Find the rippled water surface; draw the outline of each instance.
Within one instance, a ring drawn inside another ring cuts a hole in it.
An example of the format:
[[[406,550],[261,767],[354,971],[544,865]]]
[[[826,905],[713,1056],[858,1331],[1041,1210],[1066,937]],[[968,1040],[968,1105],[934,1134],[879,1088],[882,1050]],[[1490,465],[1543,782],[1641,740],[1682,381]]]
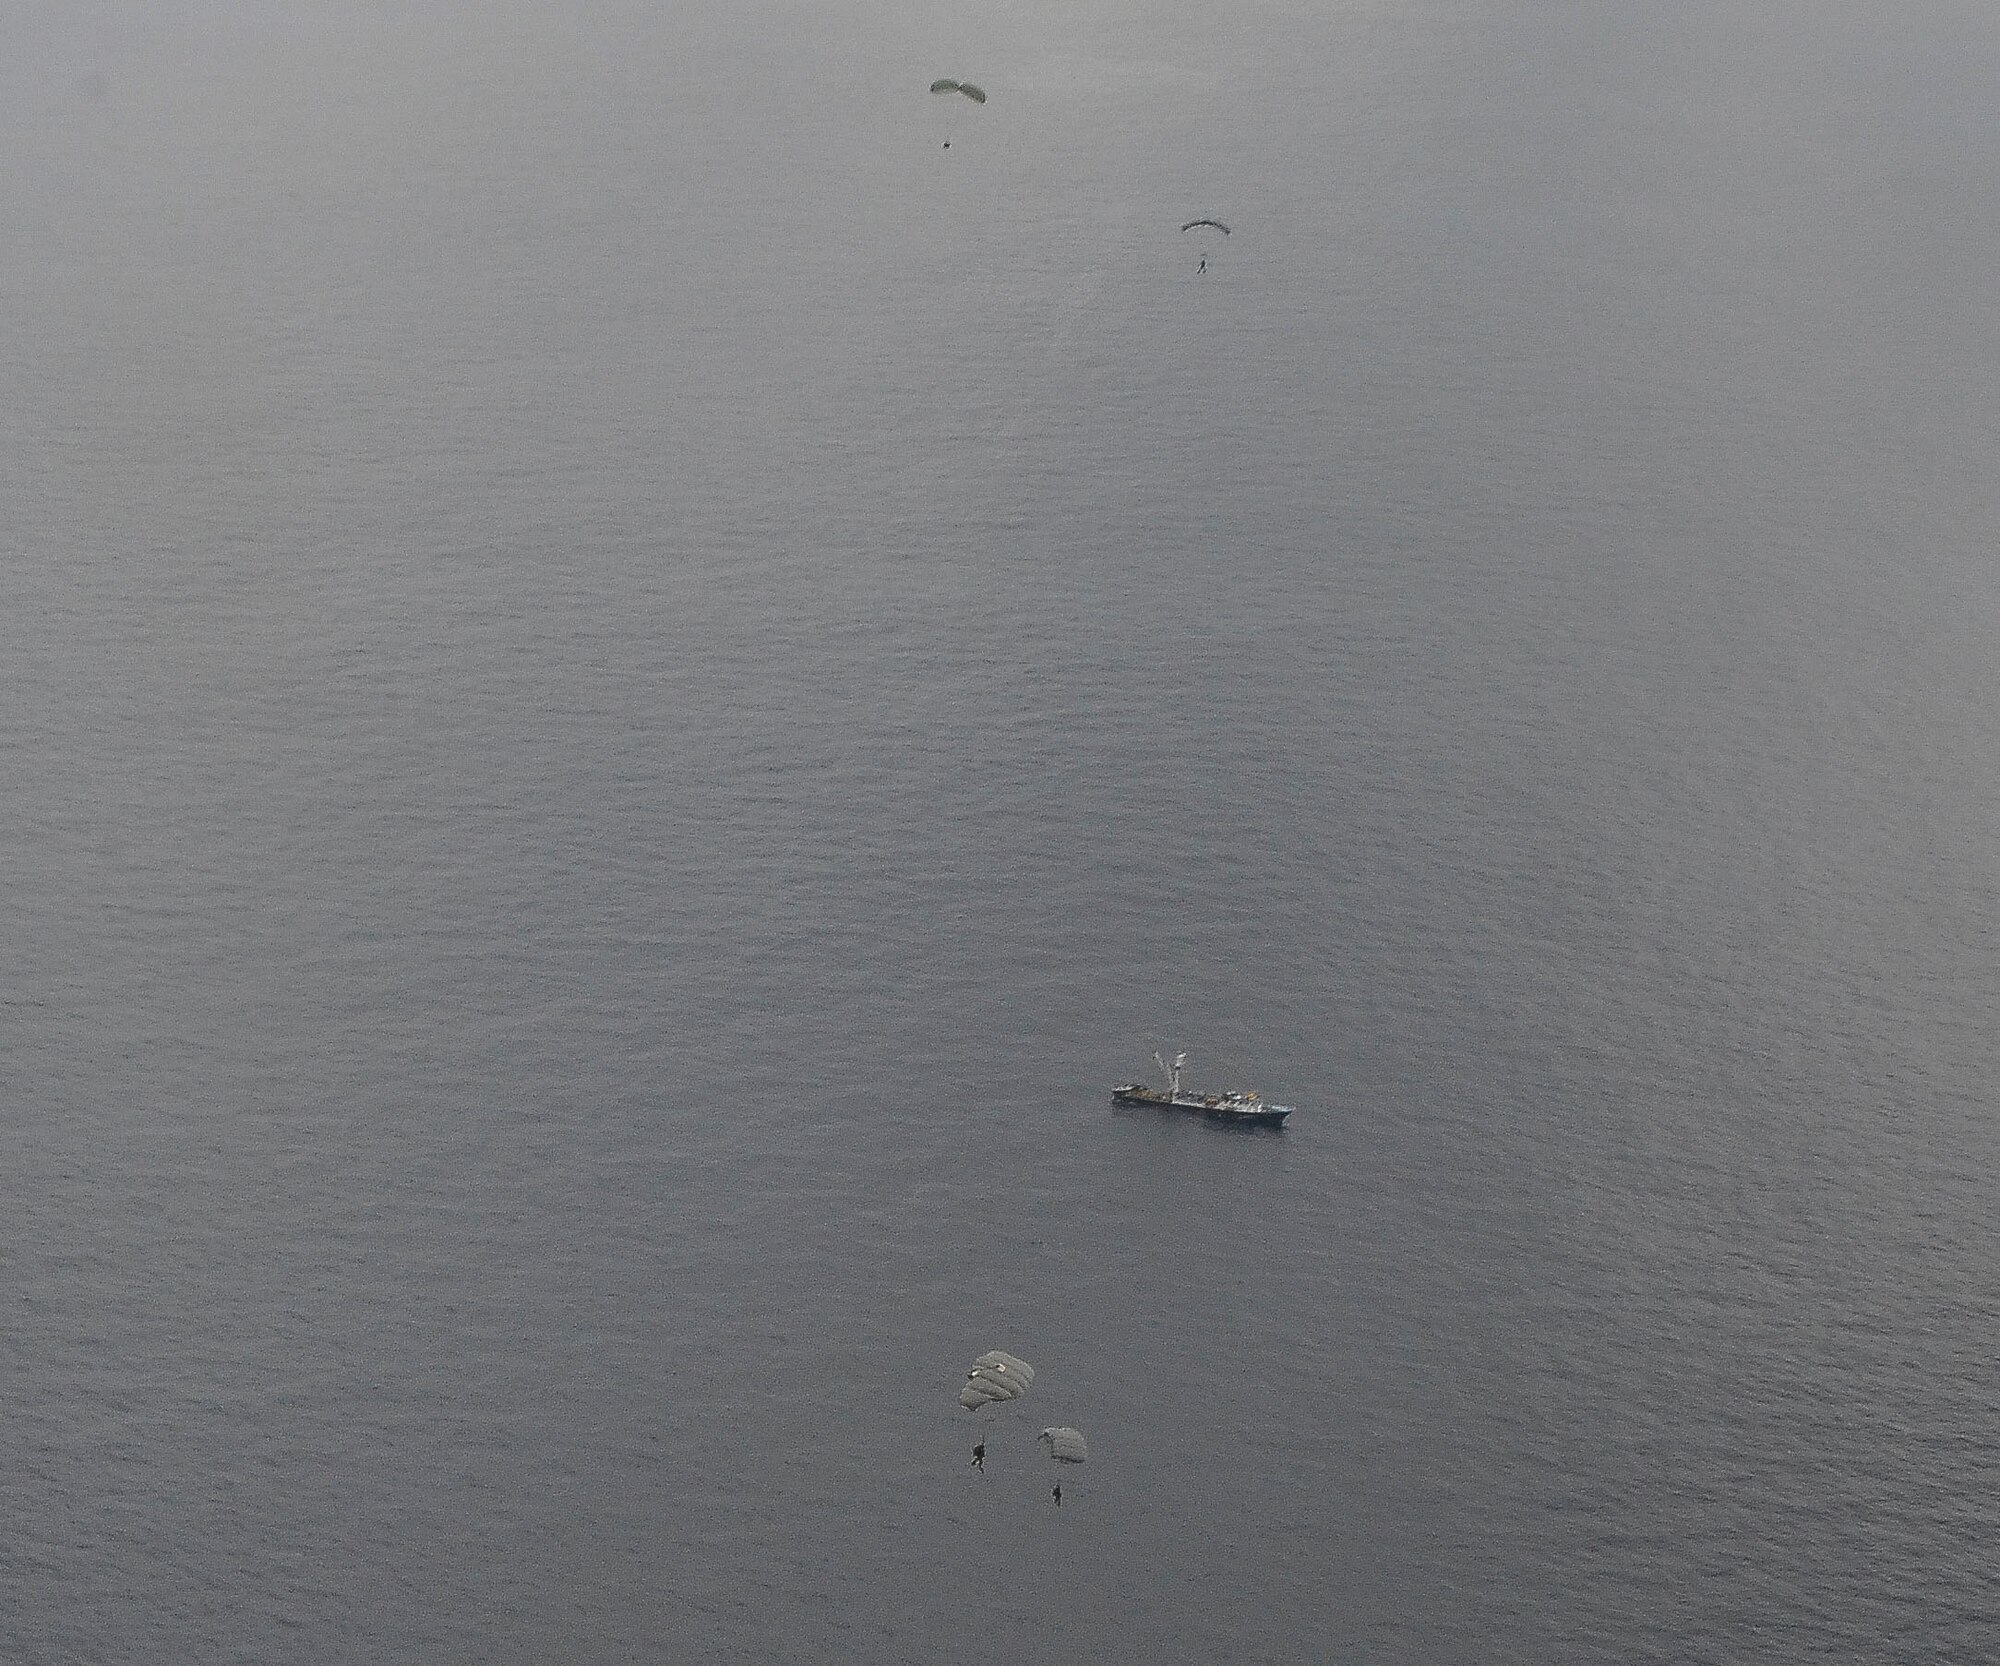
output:
[[[1974,5],[1540,3],[822,5],[818,4],[16,6],[0,86],[0,928],[0,1655],[16,1661],[1988,1661],[2000,1654],[1997,1162],[2000,719],[1995,717],[2000,21]],[[1194,1077],[1298,1105],[1278,1136],[1113,1110],[1106,1089],[1185,1047]],[[960,1374],[996,1344],[1040,1368],[974,1472]],[[1034,1430],[1061,1422],[1091,1441],[1057,1508]],[[985,107],[925,94],[940,73],[979,79]]]

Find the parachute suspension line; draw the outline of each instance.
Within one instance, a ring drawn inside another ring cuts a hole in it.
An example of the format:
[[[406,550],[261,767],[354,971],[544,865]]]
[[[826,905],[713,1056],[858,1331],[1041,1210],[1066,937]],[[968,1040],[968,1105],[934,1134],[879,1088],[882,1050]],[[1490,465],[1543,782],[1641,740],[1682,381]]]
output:
[[[1180,230],[1183,234],[1201,228],[1211,228],[1226,238],[1231,235],[1229,227],[1221,221],[1210,218],[1199,218],[1183,223]],[[1203,247],[1197,271],[1204,274],[1207,270],[1208,251]]]
[[[960,1405],[974,1414],[976,1427],[975,1465],[982,1470],[988,1431],[994,1419],[987,1415],[1026,1394],[1035,1374],[1033,1367],[1017,1357],[999,1350],[991,1350],[976,1359],[957,1397]]]
[[[946,77],[932,81],[929,90],[934,95],[947,96],[957,94],[976,104],[982,105],[988,100],[985,92],[975,84]],[[943,142],[943,149],[951,148],[951,140],[948,135]]]
[[[1048,1447],[1050,1457],[1056,1464],[1058,1477],[1052,1489],[1053,1501],[1059,1507],[1062,1502],[1062,1482],[1063,1466],[1080,1465],[1087,1461],[1087,1445],[1081,1432],[1070,1426],[1045,1428],[1037,1438]]]

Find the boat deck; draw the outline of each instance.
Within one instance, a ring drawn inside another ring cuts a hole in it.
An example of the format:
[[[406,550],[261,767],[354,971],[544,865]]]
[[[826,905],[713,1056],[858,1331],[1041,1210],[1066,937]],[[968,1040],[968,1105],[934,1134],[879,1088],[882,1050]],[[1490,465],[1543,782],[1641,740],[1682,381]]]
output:
[[[1212,1094],[1170,1093],[1133,1082],[1112,1088],[1114,1102],[1162,1108],[1195,1111],[1215,1119],[1232,1122],[1280,1125],[1290,1113],[1292,1107],[1266,1104],[1255,1093],[1227,1092]]]

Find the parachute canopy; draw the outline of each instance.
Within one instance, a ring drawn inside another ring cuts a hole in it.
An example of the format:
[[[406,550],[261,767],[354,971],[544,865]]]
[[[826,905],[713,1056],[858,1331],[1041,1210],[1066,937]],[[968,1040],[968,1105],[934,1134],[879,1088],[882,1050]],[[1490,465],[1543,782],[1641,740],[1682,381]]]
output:
[[[1212,227],[1222,232],[1225,236],[1230,235],[1230,228],[1218,220],[1204,218],[1192,220],[1183,224],[1181,228],[1183,232],[1200,227]]]
[[[988,1404],[1014,1400],[1025,1394],[1035,1375],[1033,1368],[1015,1356],[996,1350],[980,1355],[958,1395],[960,1404],[970,1410],[976,1411]]]
[[[929,91],[935,94],[958,93],[979,104],[987,102],[987,96],[981,88],[973,84],[948,78],[941,78],[931,83]]]
[[[1085,1438],[1078,1430],[1068,1427],[1052,1427],[1043,1429],[1038,1438],[1048,1444],[1052,1458],[1060,1462],[1081,1464],[1086,1461],[1087,1453]]]

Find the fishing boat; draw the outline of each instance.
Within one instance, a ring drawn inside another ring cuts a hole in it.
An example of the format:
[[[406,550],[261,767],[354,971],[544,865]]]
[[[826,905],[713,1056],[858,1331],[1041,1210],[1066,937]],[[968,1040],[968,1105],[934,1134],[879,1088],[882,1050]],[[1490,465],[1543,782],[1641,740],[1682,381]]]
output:
[[[1267,1103],[1254,1091],[1232,1091],[1204,1094],[1187,1091],[1181,1077],[1187,1054],[1179,1052],[1170,1066],[1156,1052],[1154,1057],[1169,1082],[1165,1091],[1139,1083],[1128,1083],[1113,1087],[1112,1096],[1115,1103],[1195,1111],[1222,1122],[1277,1127],[1291,1114],[1292,1107]]]

